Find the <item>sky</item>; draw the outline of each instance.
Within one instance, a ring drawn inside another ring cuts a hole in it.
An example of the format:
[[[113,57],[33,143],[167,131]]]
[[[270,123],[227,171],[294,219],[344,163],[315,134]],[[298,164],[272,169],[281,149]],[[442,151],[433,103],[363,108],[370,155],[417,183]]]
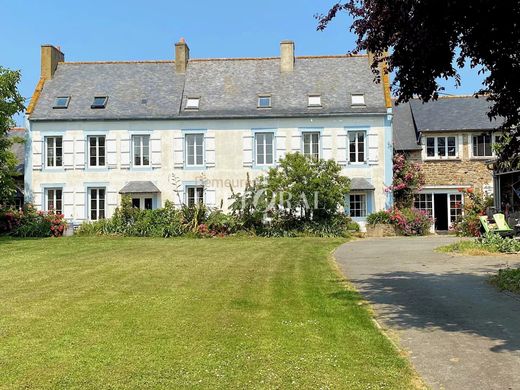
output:
[[[90,0],[86,1],[62,0],[0,0],[1,19],[0,28],[0,66],[22,71],[22,79],[19,88],[28,103],[40,74],[40,45],[51,44],[61,47],[67,61],[154,60],[171,60],[174,56],[174,44],[183,36],[190,47],[190,58],[279,56],[279,41],[289,39],[295,41],[296,55],[321,55],[344,54],[353,49],[355,37],[349,30],[351,20],[348,15],[342,14],[323,32],[316,31],[315,13],[325,13],[336,0],[264,0],[260,1],[242,0],[186,0],[182,1],[174,0]],[[462,87],[455,88],[453,79],[442,83],[449,94],[470,94],[480,88],[482,77],[477,75],[476,71],[466,68],[461,71]],[[15,117],[18,125],[23,125],[23,115]]]

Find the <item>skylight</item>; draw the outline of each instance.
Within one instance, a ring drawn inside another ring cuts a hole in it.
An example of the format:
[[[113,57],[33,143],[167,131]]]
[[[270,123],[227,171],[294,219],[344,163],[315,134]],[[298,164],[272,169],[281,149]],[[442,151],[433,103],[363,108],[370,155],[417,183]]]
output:
[[[315,94],[317,95],[309,95],[308,98],[308,106],[311,107],[321,107],[321,95]]]
[[[269,95],[259,95],[258,98],[258,108],[271,108],[271,96]]]
[[[186,105],[185,108],[188,109],[199,109],[200,98],[198,97],[188,97],[186,101]]]
[[[62,96],[60,97],[56,97],[53,108],[56,109],[64,109],[68,108],[69,100],[70,102],[70,97],[68,96]]]
[[[92,109],[104,109],[106,106],[108,98],[107,96],[96,96],[91,106]]]
[[[365,105],[365,101],[364,94],[352,94],[351,97],[352,105],[355,106],[363,106]]]

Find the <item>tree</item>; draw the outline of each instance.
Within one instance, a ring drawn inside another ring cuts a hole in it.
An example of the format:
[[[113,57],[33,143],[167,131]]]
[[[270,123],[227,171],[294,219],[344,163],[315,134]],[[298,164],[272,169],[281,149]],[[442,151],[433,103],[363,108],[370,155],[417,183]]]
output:
[[[10,149],[14,139],[8,138],[8,130],[14,126],[14,122],[12,118],[15,114],[24,110],[23,98],[18,91],[17,86],[20,80],[20,72],[7,69],[0,66],[0,205],[4,205],[10,203],[16,190],[14,177],[16,174],[16,167],[17,163],[16,158]]]
[[[488,114],[491,118],[504,117],[503,129],[507,135],[499,149],[498,166],[503,169],[520,167],[520,31],[518,23],[520,19],[520,2],[516,0],[437,0],[349,0],[334,5],[327,14],[316,16],[319,21],[317,29],[322,30],[342,11],[349,13],[354,20],[350,28],[357,36],[354,53],[365,50],[374,54],[372,68],[379,80],[378,68],[386,60],[389,72],[395,72],[392,88],[397,97],[397,103],[405,102],[417,95],[423,101],[437,99],[440,88],[438,78],[455,78],[456,85],[460,85],[460,78],[456,67],[462,68],[468,60],[470,66],[485,74],[484,87],[475,94],[486,94],[491,106]]]
[[[312,159],[298,153],[286,155],[277,166],[270,169],[265,181],[266,190],[275,197],[275,204],[293,216],[300,215],[303,219],[324,220],[337,214],[339,207],[344,206],[345,198],[350,188],[350,179],[341,175],[341,168],[334,160]]]

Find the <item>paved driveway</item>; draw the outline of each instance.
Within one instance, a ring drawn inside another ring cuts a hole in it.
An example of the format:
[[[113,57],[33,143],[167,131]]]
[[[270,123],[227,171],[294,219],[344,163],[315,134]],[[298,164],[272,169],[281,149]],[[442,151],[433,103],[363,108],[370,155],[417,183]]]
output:
[[[413,364],[432,389],[520,389],[520,297],[498,292],[486,282],[488,276],[507,264],[520,266],[520,256],[472,257],[447,255],[434,252],[436,247],[457,241],[450,237],[435,236],[429,237],[369,239],[346,243],[334,253],[341,270],[371,304],[381,325],[395,335],[402,348],[408,351]]]

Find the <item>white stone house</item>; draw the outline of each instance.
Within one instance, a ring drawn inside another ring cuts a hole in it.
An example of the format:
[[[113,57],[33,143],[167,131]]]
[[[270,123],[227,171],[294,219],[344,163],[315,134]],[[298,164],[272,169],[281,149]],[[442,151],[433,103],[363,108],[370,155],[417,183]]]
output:
[[[297,152],[337,161],[343,168],[343,173],[353,179],[351,192],[346,201],[346,211],[362,223],[368,213],[391,206],[392,198],[384,189],[392,182],[392,108],[387,83],[376,84],[366,56],[294,56],[294,42],[281,42],[281,57],[264,58],[190,59],[188,46],[182,39],[175,47],[175,61],[100,62],[65,62],[63,53],[51,45],[42,46],[41,78],[27,111],[27,159],[25,177],[25,195],[39,210],[56,209],[76,223],[111,216],[124,194],[130,196],[135,207],[158,208],[168,199],[177,204],[202,201],[209,206],[227,209],[231,192],[230,183],[237,192],[243,190],[247,172],[253,179],[275,164],[287,153]]]

